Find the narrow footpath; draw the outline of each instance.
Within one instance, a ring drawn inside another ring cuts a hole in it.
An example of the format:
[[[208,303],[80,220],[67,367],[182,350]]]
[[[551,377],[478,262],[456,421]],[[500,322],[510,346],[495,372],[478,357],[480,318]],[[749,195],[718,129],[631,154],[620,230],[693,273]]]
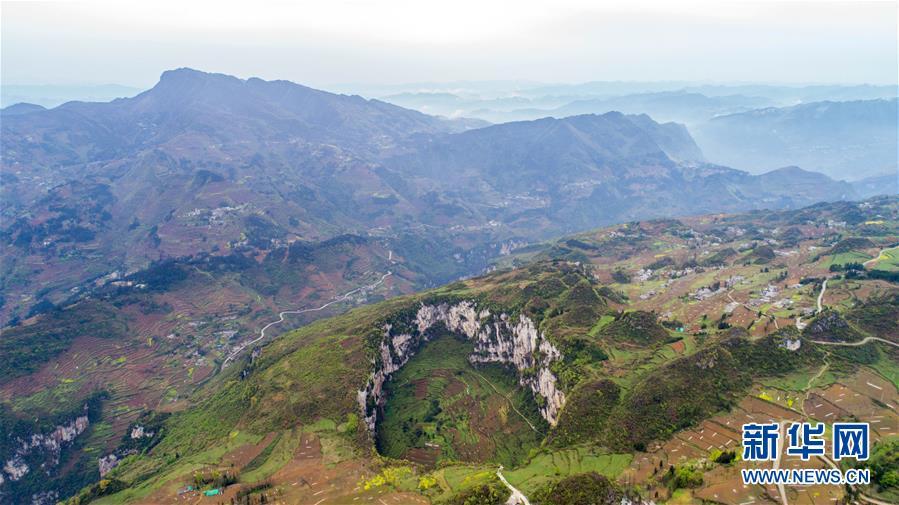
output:
[[[503,484],[512,492],[505,505],[530,505],[530,503],[526,496],[519,490],[510,484],[502,474],[503,466],[500,466],[496,473],[496,474]]]

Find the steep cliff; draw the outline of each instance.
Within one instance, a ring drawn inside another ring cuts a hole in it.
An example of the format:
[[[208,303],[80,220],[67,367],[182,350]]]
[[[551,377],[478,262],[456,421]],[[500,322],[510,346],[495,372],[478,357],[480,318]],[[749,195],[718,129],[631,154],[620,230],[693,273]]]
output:
[[[3,470],[10,481],[17,481],[26,475],[31,469],[26,459],[35,454],[42,453],[44,457],[40,467],[54,467],[59,464],[60,454],[64,446],[72,441],[87,429],[90,424],[88,414],[79,416],[67,423],[56,426],[54,430],[46,434],[34,433],[26,439],[16,438],[18,446],[4,463]]]
[[[96,392],[86,401],[65,412],[30,416],[0,408],[0,503],[15,503],[50,504],[57,503],[60,497],[68,496],[95,479],[96,455],[84,449],[101,418],[101,408],[107,396],[105,392]]]
[[[378,418],[378,409],[384,405],[383,386],[390,376],[408,362],[424,342],[429,339],[435,326],[442,325],[449,331],[463,336],[474,343],[474,350],[468,358],[471,363],[497,363],[509,365],[517,371],[520,384],[530,389],[538,403],[542,417],[551,425],[555,425],[566,397],[558,385],[558,380],[550,369],[552,363],[561,359],[561,352],[539,331],[532,320],[522,314],[516,319],[503,312],[496,314],[485,308],[479,310],[476,301],[461,301],[456,303],[422,304],[405,331],[396,331],[393,324],[385,324],[371,374],[365,388],[358,392],[358,402],[368,428],[373,434]]]

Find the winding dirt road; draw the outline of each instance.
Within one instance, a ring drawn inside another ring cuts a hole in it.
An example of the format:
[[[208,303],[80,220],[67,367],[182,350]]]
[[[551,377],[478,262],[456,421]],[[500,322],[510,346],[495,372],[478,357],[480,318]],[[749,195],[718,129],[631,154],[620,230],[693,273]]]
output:
[[[828,279],[825,279],[822,284],[822,289],[817,299],[817,313],[821,313],[823,309],[822,304],[824,295],[825,295]]]
[[[879,337],[869,336],[861,340],[856,342],[836,342],[822,341],[812,340],[813,343],[824,345],[837,346],[860,346],[872,341],[877,341],[888,344],[894,346],[899,347],[899,343],[893,342]]]
[[[822,288],[817,298],[816,306],[817,305],[815,314],[819,314],[823,309],[823,298],[826,291],[826,287],[828,279],[825,279],[822,284]],[[795,324],[798,330],[802,331],[807,325],[807,323],[802,323],[802,316],[797,316],[796,319]]]
[[[236,356],[249,347],[264,339],[266,330],[275,325],[282,323],[285,319],[285,315],[295,315],[312,312],[320,311],[336,303],[344,301],[351,296],[356,293],[363,290],[372,289],[383,283],[386,278],[393,274],[390,270],[379,278],[375,283],[357,288],[336,297],[327,303],[319,307],[307,309],[283,311],[279,313],[279,319],[271,322],[267,324],[261,329],[258,337],[236,348],[223,362],[221,368],[224,369]]]
[[[884,258],[884,253],[891,250],[895,249],[899,250],[899,247],[895,246],[883,248],[872,258],[864,262],[863,265],[864,267],[868,267],[869,265],[874,264]]]

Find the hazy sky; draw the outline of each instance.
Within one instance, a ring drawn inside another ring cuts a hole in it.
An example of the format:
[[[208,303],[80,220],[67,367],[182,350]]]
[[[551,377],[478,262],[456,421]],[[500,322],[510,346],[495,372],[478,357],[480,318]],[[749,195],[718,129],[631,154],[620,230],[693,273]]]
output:
[[[897,2],[673,1],[658,2],[555,0],[551,1],[421,0],[252,2],[120,1],[113,2],[2,2],[0,14],[2,21],[2,82],[6,84],[60,84],[115,83],[144,87],[154,84],[162,70],[185,66],[248,77],[281,78],[318,86],[352,82],[383,83],[465,80],[525,79],[552,82],[577,82],[595,80],[687,80],[858,83],[895,83],[897,79]]]

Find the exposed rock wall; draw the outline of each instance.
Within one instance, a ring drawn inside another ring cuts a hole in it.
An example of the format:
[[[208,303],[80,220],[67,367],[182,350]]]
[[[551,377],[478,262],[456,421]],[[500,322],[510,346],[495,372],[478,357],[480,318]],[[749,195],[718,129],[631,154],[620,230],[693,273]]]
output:
[[[100,477],[103,478],[123,460],[127,456],[139,452],[133,448],[126,449],[124,448],[117,448],[114,452],[102,457],[98,461],[98,465]],[[140,424],[136,424],[131,427],[129,438],[132,440],[152,439],[157,432],[149,430],[144,426]]]
[[[64,445],[72,442],[75,438],[86,430],[90,423],[87,415],[81,415],[67,423],[56,426],[50,433],[44,434],[36,433],[25,439],[17,438],[17,446],[13,454],[5,455],[0,475],[4,474],[11,481],[17,481],[25,476],[31,469],[26,459],[35,454],[45,454],[41,467],[54,467],[58,465],[61,452]],[[5,481],[0,479],[0,485]]]
[[[412,323],[412,330],[406,333],[397,333],[391,325],[384,326],[378,357],[373,364],[374,369],[364,389],[358,392],[357,398],[367,426],[374,433],[379,409],[384,403],[383,386],[390,376],[408,362],[424,342],[430,338],[430,329],[442,323],[448,330],[466,337],[474,343],[474,350],[468,359],[473,363],[497,363],[510,365],[517,370],[520,384],[529,388],[541,404],[540,413],[551,426],[556,424],[559,412],[565,401],[564,393],[558,388],[558,380],[549,368],[552,363],[562,358],[561,353],[536,327],[533,321],[523,315],[515,319],[505,313],[493,314],[487,309],[479,310],[476,304],[470,301],[462,301],[457,303],[421,304]]]

